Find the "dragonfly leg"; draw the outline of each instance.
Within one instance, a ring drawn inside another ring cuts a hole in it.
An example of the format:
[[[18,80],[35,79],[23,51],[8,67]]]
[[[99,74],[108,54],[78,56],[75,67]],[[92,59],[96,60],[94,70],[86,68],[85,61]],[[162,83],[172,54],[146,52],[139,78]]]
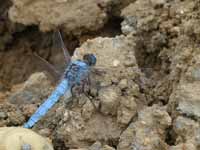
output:
[[[72,95],[76,97],[77,97],[81,96],[79,95],[86,92],[89,92],[89,84],[87,83],[89,83],[87,78],[83,79],[85,80],[81,80],[79,84],[76,84],[72,86],[71,91]]]
[[[75,86],[74,84],[71,88],[71,92],[72,98],[75,97],[75,88],[74,90]]]
[[[71,92],[73,100],[74,103],[72,104],[77,104],[78,103],[78,99],[77,98],[81,96],[81,93],[83,93],[82,89],[82,85],[73,85],[71,89]]]
[[[92,99],[91,97],[88,93],[84,93],[87,98],[88,98],[95,109],[96,110],[98,110],[96,106],[93,101],[93,97]]]
[[[89,77],[89,75],[84,81],[84,83],[82,85],[82,89],[83,93],[88,93],[89,95],[90,91],[91,81]]]
[[[59,80],[61,76],[61,72],[59,71],[51,64],[46,60],[35,53],[34,52],[32,56],[34,60],[34,61],[38,63],[38,65],[42,67],[42,69],[44,69],[52,75],[54,82],[60,81]]]
[[[82,86],[78,85],[73,85],[71,89],[72,97],[77,97],[81,94],[79,93],[82,93]]]
[[[97,108],[93,101],[93,99],[90,94],[91,83],[91,79],[90,76],[88,76],[85,81],[83,85],[83,90],[85,95],[90,101],[95,109],[96,111],[97,109]]]

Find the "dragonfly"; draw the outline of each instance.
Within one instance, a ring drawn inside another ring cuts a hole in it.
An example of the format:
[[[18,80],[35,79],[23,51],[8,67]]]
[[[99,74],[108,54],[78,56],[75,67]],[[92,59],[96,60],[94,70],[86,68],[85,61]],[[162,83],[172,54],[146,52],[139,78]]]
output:
[[[58,29],[55,34],[56,34],[59,44],[61,47],[63,51],[66,64],[67,64],[65,70],[59,83],[56,87],[54,91],[52,93],[39,107],[36,111],[23,126],[25,128],[32,128],[53,106],[62,96],[66,96],[66,92],[67,94],[69,93],[73,94],[73,93],[72,89],[77,86],[80,86],[84,88],[84,85],[88,82],[89,78],[89,74],[92,66],[96,65],[96,57],[94,54],[90,53],[84,55],[82,60],[71,60],[70,54],[65,46],[61,33]],[[49,66],[50,70],[53,70],[55,76],[58,76],[59,72],[55,70],[54,66],[50,64],[45,60],[41,58],[40,59]]]

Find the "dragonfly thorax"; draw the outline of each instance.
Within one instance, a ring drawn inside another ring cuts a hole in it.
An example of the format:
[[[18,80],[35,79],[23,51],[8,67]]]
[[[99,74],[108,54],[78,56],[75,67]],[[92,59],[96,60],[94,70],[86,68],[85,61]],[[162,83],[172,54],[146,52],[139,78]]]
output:
[[[67,68],[65,72],[64,77],[65,78],[69,80],[70,86],[73,86],[74,84],[78,84],[88,76],[90,66],[86,63],[85,62],[80,60],[75,60],[77,61],[72,61]]]

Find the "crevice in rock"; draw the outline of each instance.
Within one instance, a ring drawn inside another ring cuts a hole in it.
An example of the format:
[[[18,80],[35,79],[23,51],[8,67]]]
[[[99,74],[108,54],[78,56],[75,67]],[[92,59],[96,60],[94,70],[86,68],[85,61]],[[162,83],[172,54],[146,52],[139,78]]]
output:
[[[70,149],[66,147],[64,141],[60,139],[60,140],[58,139],[54,139],[52,142],[55,150],[66,150]]]
[[[135,54],[136,60],[140,69],[144,75],[145,80],[147,81],[145,86],[140,86],[142,92],[146,95],[147,99],[148,105],[151,106],[156,103],[162,103],[160,104],[165,105],[168,103],[169,95],[171,95],[167,93],[171,93],[169,80],[168,81],[168,77],[170,74],[170,65],[171,63],[169,59],[165,55],[161,57],[160,55],[165,48],[167,48],[167,42],[165,43],[156,43],[157,41],[156,40],[152,41],[151,37],[153,36],[158,37],[163,34],[157,33],[153,33],[150,37],[149,35],[145,35],[145,33],[139,33],[139,34],[136,41]],[[157,90],[156,95],[155,94],[155,90],[156,92]]]
[[[173,129],[173,126],[168,127],[165,131],[166,133],[165,141],[168,145],[173,146],[175,145],[177,135],[176,134]]]
[[[100,29],[96,31],[84,33],[79,37],[80,43],[81,43],[87,40],[88,39],[92,39],[98,37],[114,37],[121,34],[122,33],[121,30],[121,23],[123,20],[123,18],[117,16],[113,16],[111,17],[112,16],[108,17],[108,20],[104,26]]]
[[[111,139],[108,141],[108,145],[116,149],[119,142],[119,139]]]
[[[32,73],[38,71],[39,68],[38,65],[32,56],[33,53],[37,53],[40,56],[48,61],[53,62],[54,58],[54,55],[58,53],[62,53],[62,49],[61,48],[55,51],[55,48],[52,52],[53,43],[52,38],[52,33],[54,32],[50,32],[44,33],[40,32],[37,26],[30,26],[26,27],[21,25],[17,31],[18,32],[12,33],[12,42],[6,45],[6,47],[4,51],[0,53],[1,62],[0,67],[1,67],[0,76],[3,81],[5,81],[6,85],[12,86],[14,84],[20,83],[25,81]],[[77,38],[72,36],[68,36],[68,38],[66,34],[66,38],[65,36],[63,37],[65,41],[67,47],[71,53],[72,54],[74,49],[79,46],[79,42]],[[19,70],[18,72],[14,71],[15,69]],[[16,60],[20,57],[19,61]],[[10,59],[6,59],[6,57],[8,58]]]

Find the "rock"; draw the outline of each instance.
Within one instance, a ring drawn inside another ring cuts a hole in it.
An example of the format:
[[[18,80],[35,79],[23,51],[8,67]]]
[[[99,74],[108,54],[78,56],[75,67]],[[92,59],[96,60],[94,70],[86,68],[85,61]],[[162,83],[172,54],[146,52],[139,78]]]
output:
[[[127,125],[136,114],[137,112],[137,105],[134,98],[125,98],[121,99],[119,107],[118,106],[117,119],[118,123],[122,125]]]
[[[188,150],[186,149],[191,150],[197,150],[194,144],[192,143],[182,143],[184,144],[180,144],[175,146],[170,146],[169,150],[185,150],[183,149]]]
[[[124,89],[128,88],[128,80],[126,79],[122,79],[119,83],[119,85],[120,89]]]
[[[13,125],[20,125],[24,123],[25,121],[25,117],[23,116],[21,111],[13,111],[15,112],[10,112],[8,113],[8,117],[10,121]]]
[[[146,0],[138,1],[138,0],[133,3],[130,4],[122,10],[121,15],[121,16],[125,18],[126,25],[124,22],[122,28],[122,29],[126,29],[127,24],[128,26],[132,28],[129,29],[132,29],[132,32],[136,31],[141,30],[145,31],[150,30],[153,28],[156,28],[157,24],[156,16],[154,16],[155,14],[155,10],[149,5],[149,1],[144,1]],[[148,11],[143,11],[146,9],[148,9]],[[151,22],[154,20],[156,22]],[[148,24],[149,26],[149,27],[147,26]]]
[[[13,104],[29,104],[33,103],[42,102],[40,101],[44,99],[43,98],[48,96],[50,93],[51,84],[44,73],[34,73],[36,74],[32,74],[30,77],[23,85],[16,89],[12,89],[14,90],[13,92],[9,97],[9,102]]]
[[[151,0],[151,2],[154,7],[155,8],[162,7],[166,2],[166,0]]]
[[[114,150],[116,149],[107,145],[106,145],[104,146],[99,150]]]
[[[200,55],[195,55],[192,59],[192,65],[191,63],[187,69],[185,76],[184,74],[184,79],[182,80],[185,80],[189,82],[195,82],[195,81],[199,82],[200,80],[200,72],[199,67],[200,69],[200,63],[199,58],[200,60]]]
[[[37,109],[38,108],[37,105],[33,104],[28,104],[30,105],[26,105],[22,106],[22,110],[24,115],[29,116],[31,116]]]
[[[79,148],[77,149],[68,149],[71,150],[89,150],[85,148]]]
[[[184,142],[186,140],[191,140],[191,138],[194,138],[196,133],[198,133],[198,130],[200,130],[199,124],[196,122],[188,118],[187,118],[180,116],[178,117],[177,117],[173,124],[174,124],[174,128],[175,132],[178,136],[178,138],[177,138],[179,141],[180,143],[181,141]]]
[[[200,81],[200,71],[199,66],[190,66],[187,71],[186,77],[187,75],[188,80],[195,81]]]
[[[88,99],[84,105],[83,104],[82,113],[82,117],[86,120],[90,119],[91,118],[93,113],[94,113],[96,108],[93,106],[95,105],[91,103],[94,103],[89,100]]]
[[[91,146],[90,146],[88,150],[115,150],[115,149],[107,145],[102,145],[101,143],[97,141],[98,142],[96,142]]]
[[[0,119],[5,119],[7,116],[8,115],[4,112],[0,112]]]
[[[53,130],[54,140],[58,139],[64,143],[66,147],[88,148],[92,143],[97,141],[105,143],[105,145],[111,142],[116,142],[120,136],[120,134],[123,130],[123,127],[127,126],[130,121],[136,113],[136,106],[138,111],[143,103],[143,99],[139,99],[140,95],[139,86],[134,82],[139,74],[139,68],[138,68],[134,53],[134,44],[131,37],[119,36],[112,38],[95,38],[95,39],[86,41],[81,47],[76,49],[72,58],[72,60],[78,59],[82,59],[83,55],[89,53],[93,53],[97,58],[97,63],[95,67],[91,72],[91,77],[92,81],[99,83],[97,87],[97,93],[91,96],[91,102],[84,96],[77,97],[79,102],[85,102],[80,105],[74,102],[72,107],[67,108],[71,110],[66,110],[65,106],[59,104],[55,111],[51,110],[51,115],[45,117],[45,122],[42,121],[38,122],[37,127],[47,127]],[[62,113],[54,113],[62,107]],[[127,63],[123,62],[127,61]]]
[[[2,49],[0,55],[0,78],[7,81],[12,84],[22,82],[34,69],[30,66],[29,59],[23,54],[35,51],[44,56],[50,57],[49,59],[56,63],[58,59],[54,60],[54,52],[48,50],[48,44],[42,44],[41,38],[36,34],[31,34],[38,31],[34,29],[38,27],[43,31],[49,31],[59,27],[68,34],[69,41],[75,41],[75,47],[80,44],[80,48],[76,48],[73,59],[82,59],[82,56],[87,53],[94,53],[97,58],[97,64],[95,69],[100,70],[98,74],[91,74],[91,78],[99,83],[96,89],[92,87],[90,97],[94,105],[86,98],[82,95],[78,98],[80,103],[73,102],[72,106],[67,105],[61,101],[36,125],[34,129],[45,135],[51,136],[56,146],[68,148],[89,149],[91,144],[97,141],[101,142],[101,146],[93,148],[100,149],[112,149],[111,144],[119,149],[128,150],[160,150],[170,149],[174,150],[195,149],[199,149],[200,145],[199,118],[200,113],[199,104],[199,83],[200,79],[199,50],[200,37],[199,0],[188,1],[180,0],[86,0],[60,0],[50,1],[12,0],[13,4],[10,9],[9,16],[11,21],[24,24],[23,30],[18,30],[12,27],[3,20],[7,14],[7,2],[1,2],[0,11],[0,34],[2,36],[0,40],[0,49]],[[3,126],[15,124],[21,124],[24,115],[29,116],[33,113],[36,108],[36,104],[32,104],[28,106],[21,106],[21,102],[31,99],[30,103],[41,102],[41,98],[49,96],[43,90],[51,91],[38,84],[36,88],[41,91],[32,93],[32,87],[26,94],[27,89],[19,91],[25,95],[19,95],[19,98],[13,98],[13,102],[20,104],[19,109],[24,109],[21,111],[5,106],[1,106],[0,110],[7,115],[0,114],[0,125]],[[10,92],[17,92],[25,85],[21,84]],[[3,101],[7,101],[6,93],[4,97],[0,96]],[[26,25],[30,25],[30,32]],[[165,111],[167,106],[169,114]],[[12,40],[17,41],[12,44]],[[91,39],[84,42],[87,38]],[[173,119],[173,125],[170,123]]]
[[[132,122],[129,126],[122,134],[120,137],[119,143],[117,149],[118,150],[131,150],[135,149],[146,150],[162,150],[167,149],[167,145],[165,142],[165,129],[168,128],[171,124],[171,119],[164,107],[160,107],[155,105],[154,106],[145,108],[138,113],[138,119],[136,122]]]
[[[107,15],[106,10],[110,3],[109,1],[104,1],[105,9],[101,9],[98,5],[96,0],[89,0],[81,1],[83,0],[72,1],[68,0],[60,1],[61,0],[53,1],[49,0],[45,1],[26,1],[28,0],[23,1],[19,1],[15,0],[14,2],[13,0],[13,6],[10,8],[9,13],[9,18],[14,22],[21,23],[25,25],[38,25],[42,31],[48,31],[53,29],[58,26],[62,25],[67,33],[73,32],[75,34],[79,34],[82,32],[90,31],[94,31],[102,27],[105,23],[107,19]],[[67,9],[67,14],[66,12]]]
[[[131,16],[126,16],[128,17],[124,17],[124,20],[121,24],[121,29],[123,33],[123,34],[127,35],[132,33],[132,34],[136,32],[137,28],[137,22],[136,18]]]
[[[25,120],[25,117],[21,110],[18,107],[18,106],[13,105],[9,103],[5,103],[7,102],[0,104],[1,115],[3,115],[0,118],[0,126],[2,127],[4,126],[19,125],[23,124]]]
[[[170,99],[170,103],[169,107],[172,108],[172,107],[176,109],[173,109],[173,110],[181,114],[196,118],[197,119],[199,119],[200,115],[200,103],[199,94],[200,92],[199,83],[197,82],[194,83],[181,83],[177,88],[171,96]]]
[[[0,144],[0,148],[4,150],[21,150],[26,147],[26,148],[31,147],[31,149],[44,150],[53,150],[53,147],[49,141],[43,137],[28,129],[16,127],[3,127],[1,128],[0,129],[0,139],[1,143]]]
[[[97,58],[97,62],[96,67],[100,69],[109,69],[109,68],[114,71],[115,68],[115,70],[119,69],[119,70],[124,67],[125,69],[124,64],[125,60],[128,60],[134,63],[132,65],[137,67],[137,63],[135,58],[134,55],[134,49],[133,51],[134,45],[135,43],[129,37],[121,36],[117,36],[114,38],[103,38],[101,37],[86,41],[87,42],[83,43],[81,47],[76,49],[73,57],[71,58],[74,59],[82,59],[83,55],[87,53],[94,53]],[[87,49],[87,51],[84,50]],[[120,50],[123,49],[123,51]]]
[[[74,146],[83,147],[89,147],[91,144],[91,140],[92,142],[99,141],[104,141],[115,140],[119,137],[121,130],[117,125],[115,121],[115,120],[108,116],[104,116],[100,114],[96,113],[91,116],[88,120],[85,120],[80,113],[72,111],[66,111],[64,114],[64,118],[58,123],[57,128],[57,129],[54,134],[55,134],[55,138],[64,140],[65,145],[70,145],[70,147],[76,147]]]
[[[117,111],[117,107],[119,104],[120,99],[119,101],[120,96],[119,98],[120,90],[118,88],[114,87],[109,87],[107,88],[101,89],[99,92],[99,97],[101,105],[100,111],[104,114],[106,115],[111,114],[111,115],[115,115]]]
[[[93,145],[89,147],[89,150],[101,150],[102,144],[98,141],[93,144],[91,144]]]
[[[191,147],[191,149],[198,149],[198,147],[200,143],[200,127],[198,122],[196,122],[193,120],[192,119],[180,116],[178,116],[174,122],[173,124],[173,128],[176,136],[176,143],[179,143],[175,146],[171,148],[174,149],[180,149],[182,147],[187,148]]]
[[[47,128],[43,128],[45,129],[41,129],[39,132],[39,134],[43,136],[48,137],[51,135],[51,130]]]

